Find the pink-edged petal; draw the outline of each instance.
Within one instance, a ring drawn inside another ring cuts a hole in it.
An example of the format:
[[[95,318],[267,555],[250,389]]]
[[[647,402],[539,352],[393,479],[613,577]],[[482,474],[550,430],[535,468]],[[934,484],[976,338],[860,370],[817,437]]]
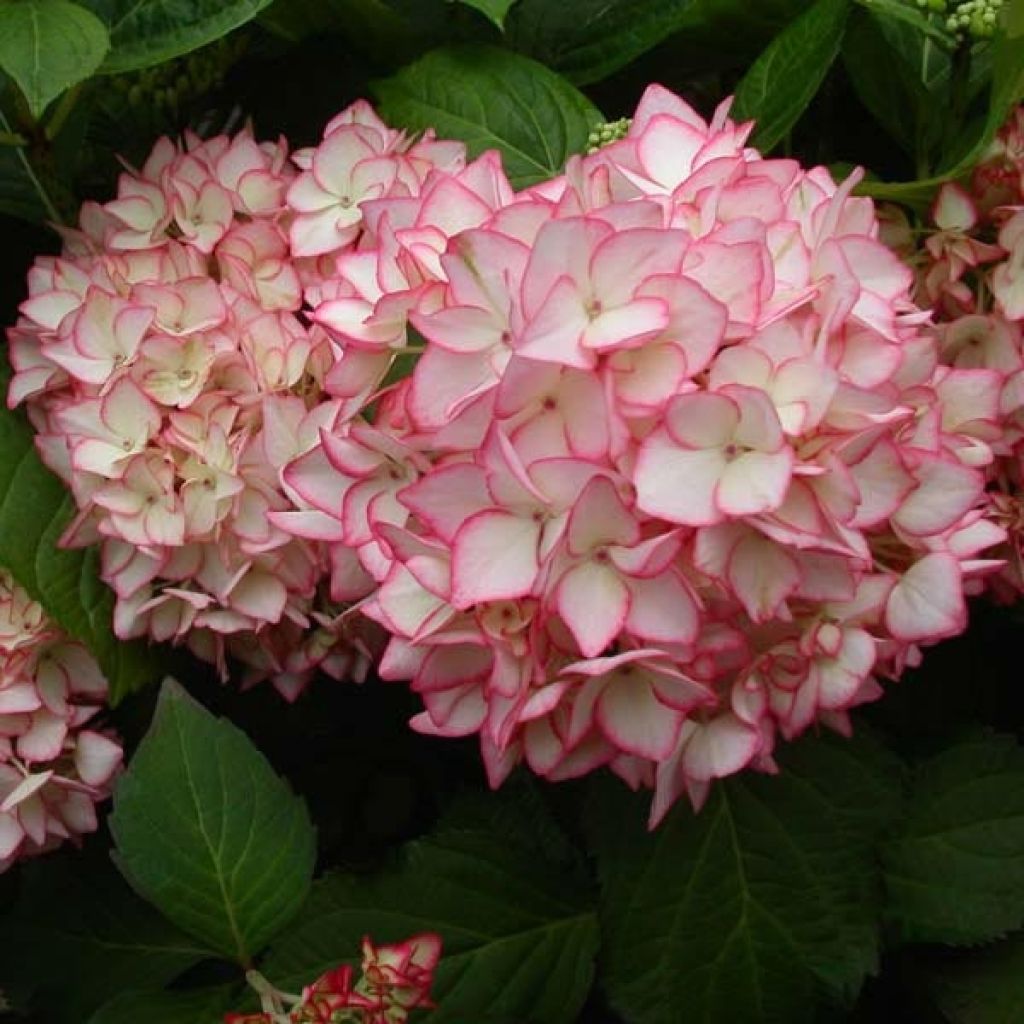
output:
[[[885,612],[886,625],[894,637],[905,642],[933,641],[960,633],[966,626],[966,610],[959,562],[952,556],[942,552],[929,554],[909,568],[889,594]]]
[[[699,627],[699,610],[694,596],[683,580],[672,570],[650,579],[634,579],[629,582],[632,599],[626,626],[635,635],[650,643],[667,643],[690,644],[696,639]]]
[[[921,453],[913,470],[918,485],[905,499],[892,517],[892,521],[903,530],[918,536],[929,536],[944,531],[955,524],[974,504],[981,495],[985,480],[978,471],[946,458]]]
[[[98,787],[106,784],[113,775],[122,760],[123,752],[121,746],[106,736],[91,730],[84,730],[78,735],[75,753],[75,765],[80,779],[88,785]]]
[[[670,321],[667,305],[661,299],[641,298],[619,307],[599,314],[583,329],[580,343],[586,348],[600,351],[635,346],[661,333]]]
[[[775,509],[782,505],[791,479],[794,456],[788,447],[774,454],[754,451],[746,452],[728,463],[722,472],[720,481],[715,492],[715,503],[722,513],[737,517],[757,514]]]
[[[666,413],[666,426],[669,434],[681,445],[696,449],[705,449],[723,446],[731,441],[740,421],[740,409],[734,401],[725,395],[702,392],[696,392],[678,397],[670,403]]]
[[[658,761],[667,757],[677,741],[683,715],[658,700],[649,681],[642,672],[619,672],[614,675],[604,688],[595,705],[595,719],[604,734],[621,750]]]
[[[688,740],[683,758],[684,771],[688,777],[702,781],[725,777],[739,771],[747,765],[760,749],[761,737],[757,729],[743,722],[732,713],[725,713],[700,726]]]
[[[572,632],[584,657],[596,657],[612,643],[623,627],[630,605],[629,590],[615,571],[607,565],[587,560],[569,570],[560,580],[555,593],[555,602],[562,619]]]
[[[454,540],[452,562],[452,604],[461,610],[480,602],[509,599],[525,596],[531,592],[538,572],[538,555],[542,525],[529,517],[523,517],[499,510],[488,510],[472,516],[457,533]]]
[[[714,500],[720,478],[729,465],[721,449],[686,450],[680,448],[661,430],[647,438],[639,454],[635,471],[634,482],[637,489],[637,505],[644,513],[685,525],[706,525],[720,522],[724,515]]]

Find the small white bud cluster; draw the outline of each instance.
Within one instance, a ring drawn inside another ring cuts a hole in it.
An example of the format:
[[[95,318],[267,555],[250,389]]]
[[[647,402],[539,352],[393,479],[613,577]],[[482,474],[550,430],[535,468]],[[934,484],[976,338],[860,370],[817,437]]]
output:
[[[624,138],[628,132],[631,124],[631,119],[624,117],[616,121],[599,124],[588,136],[586,153],[591,155],[603,147]]]
[[[915,0],[917,6],[924,11],[945,16],[944,27],[961,43],[969,39],[977,41],[992,38],[996,30],[1000,12],[1006,0],[934,0]]]

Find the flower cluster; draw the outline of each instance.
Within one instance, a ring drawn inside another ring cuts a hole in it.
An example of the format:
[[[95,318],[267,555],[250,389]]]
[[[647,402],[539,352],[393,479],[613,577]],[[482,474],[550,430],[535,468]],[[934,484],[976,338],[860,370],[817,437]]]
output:
[[[121,762],[122,752],[116,740],[106,733],[87,726],[103,706],[108,684],[93,659],[80,644],[71,640],[45,616],[42,609],[4,570],[0,570],[0,873],[16,860],[50,850],[64,841],[96,830],[97,822],[94,804],[110,795],[110,783]]]
[[[1020,493],[1024,479],[1024,202],[1024,107],[1017,108],[974,173],[968,188],[952,183],[942,186],[931,211],[932,226],[918,248],[910,235],[903,236],[903,249],[917,273],[917,300],[934,311],[934,333],[944,374],[969,373],[973,393],[990,408],[984,422],[977,425],[994,457],[982,463],[987,485],[988,519],[1006,530],[1009,542],[997,552],[1006,562],[999,572],[986,578],[990,587],[1002,599],[1014,599],[1024,592],[1024,502]]]
[[[964,586],[1000,564],[981,555],[1007,533],[985,516],[985,468],[992,462],[993,393],[972,368],[943,366],[910,296],[913,274],[881,243],[874,207],[821,169],[760,157],[723,105],[708,124],[677,96],[652,86],[622,137],[570,162],[564,175],[515,195],[491,153],[461,169],[434,169],[418,195],[364,202],[365,231],[359,249],[341,255],[313,315],[342,354],[324,385],[344,411],[282,474],[286,487],[318,515],[271,511],[272,523],[332,547],[332,591],[392,634],[379,671],[386,679],[410,679],[426,705],[413,727],[440,736],[478,735],[491,782],[497,786],[521,760],[547,779],[564,779],[607,765],[632,785],[654,788],[653,822],[684,792],[699,806],[712,780],[748,767],[771,772],[773,746],[819,722],[846,731],[848,709],[880,695],[879,677],[895,678],[927,645],[965,628]],[[380,391],[396,354],[423,347],[412,374]]]
[[[279,992],[254,971],[249,977],[250,982],[260,995],[263,1008],[262,1012],[253,1014],[228,1013],[225,1018],[226,1024],[403,1024],[416,1008],[431,1008],[430,993],[434,971],[441,954],[441,938],[434,933],[423,933],[399,943],[375,946],[369,938],[363,938],[361,976],[353,983],[353,967],[345,965],[329,971],[305,988],[299,996]]]
[[[321,296],[338,253],[357,246],[362,232],[362,204],[370,198],[414,196],[435,161],[461,164],[462,146],[410,140],[386,127],[363,102],[333,119],[319,148],[289,154],[284,141],[258,144],[248,132],[202,140],[188,135],[181,146],[162,138],[141,170],[123,173],[114,201],[83,206],[79,231],[66,231],[63,255],[39,259],[29,275],[29,296],[9,337],[13,375],[9,404],[27,402],[44,459],[71,486],[80,514],[62,539],[66,545],[102,544],[102,575],[117,593],[115,628],[118,635],[184,642],[223,669],[228,652],[248,663],[253,680],[270,674],[284,694],[294,697],[316,666],[340,678],[363,671],[373,650],[317,589],[327,567],[324,547],[273,525],[270,513],[295,507],[279,472],[339,421],[342,401],[323,401],[323,383],[338,355],[323,328],[306,320],[306,295]]]
[[[712,781],[745,768],[774,771],[773,748],[819,722],[846,732],[849,711],[921,658],[920,649],[965,628],[965,595],[984,588],[1024,515],[992,481],[1015,474],[1017,442],[1024,223],[1006,204],[1019,201],[1022,125],[1008,127],[976,177],[977,209],[955,188],[945,191],[918,278],[883,242],[875,207],[821,169],[759,155],[723,104],[709,124],[671,92],[652,86],[632,117],[600,131],[592,152],[570,159],[565,174],[517,194],[492,151],[467,164],[462,146],[426,136],[412,144],[359,102],[331,121],[319,146],[287,156],[284,143],[258,145],[250,136],[160,143],[141,172],[124,175],[116,201],[86,209],[61,258],[38,261],[12,342],[12,403],[27,401],[46,461],[70,483],[81,511],[65,540],[102,543],[103,574],[117,592],[117,632],[185,642],[219,665],[232,652],[293,696],[318,665],[339,677],[368,663],[376,635],[390,637],[379,666],[384,679],[409,680],[426,705],[413,727],[435,736],[477,735],[494,786],[520,762],[553,781],[607,766],[630,784],[654,789],[653,823],[684,793],[699,807]],[[967,324],[934,330],[911,296],[917,297]],[[979,316],[993,339],[974,352]],[[973,231],[978,217],[999,228],[993,239]]]

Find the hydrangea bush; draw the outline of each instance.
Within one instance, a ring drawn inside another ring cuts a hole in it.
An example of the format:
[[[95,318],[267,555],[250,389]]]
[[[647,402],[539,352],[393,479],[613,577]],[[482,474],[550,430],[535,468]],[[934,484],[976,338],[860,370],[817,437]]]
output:
[[[50,222],[10,303],[0,454],[0,1005],[45,1024],[479,1021],[794,1024],[931,1014],[954,1024],[986,1024],[1023,997],[1016,965],[1024,920],[1024,757],[1012,651],[1024,578],[1024,13],[1019,3],[815,0],[755,29],[723,5],[670,18],[664,5],[614,3],[548,24],[530,1],[444,4],[444,18],[354,3],[353,60],[398,71],[368,85],[318,82],[335,15],[292,0],[266,4],[258,26],[201,49],[256,8],[196,2],[117,12],[87,0],[0,0],[0,66],[18,90],[0,94],[1,211]],[[658,64],[673,45],[680,60],[713,69],[708,76]],[[105,131],[124,154],[112,194]],[[42,966],[58,959],[66,980],[55,989]],[[879,127],[899,143],[896,155],[870,139]]]

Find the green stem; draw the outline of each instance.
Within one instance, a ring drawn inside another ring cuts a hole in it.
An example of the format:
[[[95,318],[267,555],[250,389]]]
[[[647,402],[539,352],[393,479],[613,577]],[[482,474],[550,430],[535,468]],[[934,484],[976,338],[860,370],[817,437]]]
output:
[[[55,204],[36,173],[23,147],[18,146],[15,150],[26,174],[33,186],[50,220],[57,224],[63,224],[64,222]],[[4,112],[0,109],[0,130],[6,133],[15,134]]]
[[[76,104],[81,93],[82,83],[80,83],[63,93],[53,113],[47,121],[45,127],[45,132],[47,139],[52,140],[56,138]]]

